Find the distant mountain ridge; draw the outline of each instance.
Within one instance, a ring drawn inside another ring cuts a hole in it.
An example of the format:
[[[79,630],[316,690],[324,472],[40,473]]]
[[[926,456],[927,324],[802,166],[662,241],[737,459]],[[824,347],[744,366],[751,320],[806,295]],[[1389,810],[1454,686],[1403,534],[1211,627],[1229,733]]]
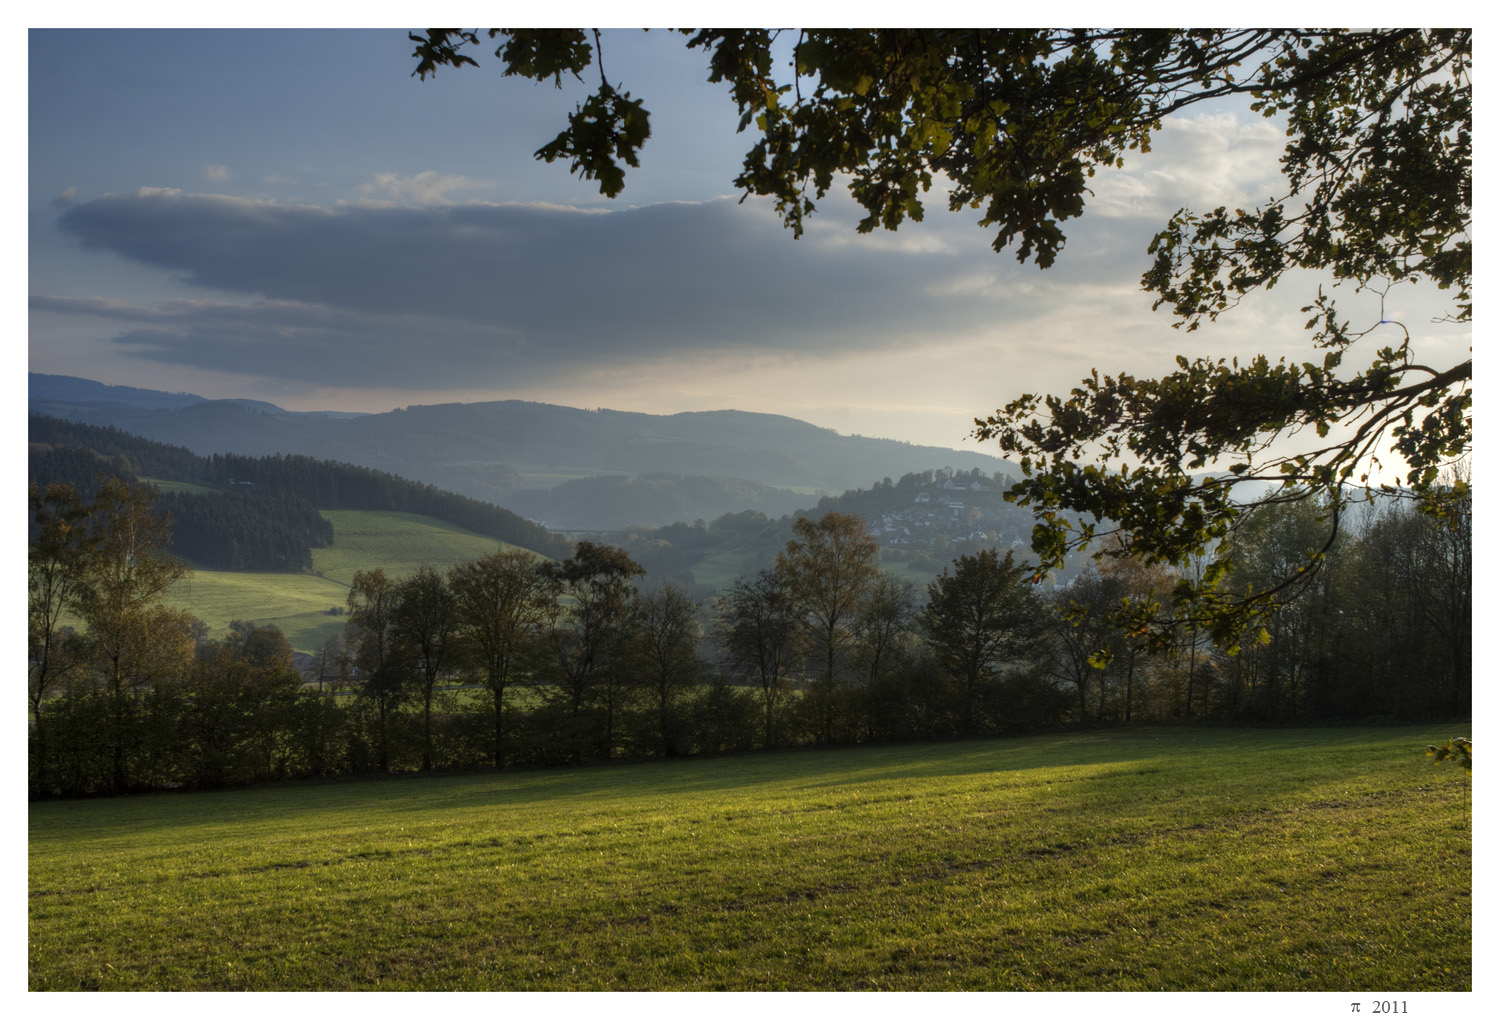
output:
[[[108,384],[77,377],[29,372],[29,399],[33,410],[42,405],[117,405],[121,407],[151,410],[178,409],[198,404],[219,402],[190,393],[162,391]],[[334,416],[344,418],[361,416],[364,412],[319,411],[315,412],[291,412],[271,403],[254,399],[236,398],[223,402],[266,413],[290,416]]]
[[[617,492],[639,517],[629,524],[656,526],[753,507],[775,515],[815,504],[819,496],[868,487],[885,478],[939,467],[1016,474],[1015,466],[996,456],[841,434],[786,416],[729,410],[658,415],[608,410],[588,410],[517,400],[459,404],[417,405],[384,413],[290,412],[260,401],[202,399],[64,377],[31,375],[30,412],[119,429],[201,454],[298,454],[370,467],[491,502],[525,507],[524,513],[554,526],[580,530],[621,527],[621,513],[600,504],[615,499],[609,486],[564,484],[604,476],[637,476],[636,483]]]

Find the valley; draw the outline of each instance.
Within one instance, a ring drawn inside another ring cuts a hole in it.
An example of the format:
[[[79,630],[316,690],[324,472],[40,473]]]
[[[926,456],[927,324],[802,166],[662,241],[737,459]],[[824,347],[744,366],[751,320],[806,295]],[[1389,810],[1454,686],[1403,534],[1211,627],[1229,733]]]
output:
[[[798,514],[853,513],[865,518],[880,545],[881,564],[921,588],[959,555],[997,546],[1023,551],[1031,518],[1003,501],[1006,461],[833,433],[789,419],[732,412],[661,417],[519,404],[411,408],[388,416],[285,412],[259,401],[215,401],[61,377],[32,375],[32,413],[67,416],[33,418],[33,478],[87,486],[97,469],[133,470],[162,493],[193,577],[171,599],[221,635],[234,619],[278,626],[298,651],[313,656],[344,627],[338,615],[354,571],[378,567],[402,577],[425,565],[445,568],[501,547],[520,546],[559,559],[581,538],[622,546],[654,578],[679,585],[702,601],[775,563]],[[312,538],[300,564],[269,569],[246,560],[249,536],[233,533],[216,513],[195,524],[216,495],[250,508],[274,496],[294,500],[332,526],[331,538]],[[429,479],[456,465],[472,492],[507,492],[502,509],[482,499],[379,470],[268,447],[277,441],[308,449],[342,449],[316,438],[357,423],[381,440],[372,464],[423,463]],[[607,456],[644,469],[692,465],[738,468],[787,485],[659,470],[628,474]],[[551,460],[514,467],[470,458],[481,447]],[[892,465],[924,464],[892,481]],[[945,457],[971,466],[964,469],[920,459]],[[846,486],[864,463],[871,476]],[[238,551],[233,559],[219,551],[232,541]]]

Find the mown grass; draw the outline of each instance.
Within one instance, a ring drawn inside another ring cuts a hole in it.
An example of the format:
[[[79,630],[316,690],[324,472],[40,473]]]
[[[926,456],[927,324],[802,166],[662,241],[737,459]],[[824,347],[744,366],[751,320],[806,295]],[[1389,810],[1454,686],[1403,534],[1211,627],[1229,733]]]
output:
[[[261,625],[273,624],[280,628],[294,649],[315,653],[328,638],[343,632],[347,617],[329,614],[329,609],[344,609],[349,585],[307,573],[293,574],[195,569],[190,577],[169,591],[167,601],[206,622],[213,637],[225,636],[233,620],[249,620]]]
[[[193,483],[150,478],[141,478],[141,481],[154,486],[164,493],[183,493],[205,495],[221,494],[222,490]]]
[[[313,572],[295,574],[195,569],[190,579],[171,590],[168,601],[205,621],[214,637],[223,636],[235,619],[279,626],[294,649],[315,654],[330,637],[344,632],[345,617],[328,614],[331,608],[343,609],[355,572],[380,567],[393,577],[407,576],[426,564],[443,569],[456,563],[477,558],[507,546],[495,540],[433,518],[398,512],[327,510],[321,512],[335,525],[334,547],[313,550]]]
[[[692,567],[691,572],[696,583],[709,585],[723,592],[730,588],[737,579],[747,575],[745,554],[739,552],[718,554],[706,558]]]
[[[327,510],[320,512],[333,523],[335,538],[333,547],[313,550],[314,572],[348,587],[357,571],[380,567],[393,576],[407,576],[425,565],[443,568],[462,561],[476,559],[507,546],[492,538],[424,516],[399,512]]]
[[[512,774],[410,778],[30,806],[30,988],[35,989],[530,989],[1457,990],[1470,988],[1470,844],[1459,782],[1423,759],[1424,746],[1448,735],[1429,728],[1367,731],[1148,731],[886,748],[863,748]]]

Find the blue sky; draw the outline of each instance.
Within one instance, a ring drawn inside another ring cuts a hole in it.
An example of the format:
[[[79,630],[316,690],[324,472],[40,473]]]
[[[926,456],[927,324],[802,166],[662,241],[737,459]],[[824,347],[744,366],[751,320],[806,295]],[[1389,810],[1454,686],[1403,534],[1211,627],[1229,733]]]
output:
[[[852,202],[832,193],[797,241],[763,201],[740,202],[730,186],[750,138],[734,133],[737,115],[725,88],[707,84],[703,57],[664,32],[606,32],[604,51],[610,77],[651,109],[653,133],[618,200],[601,199],[594,185],[532,158],[586,91],[502,78],[494,60],[418,82],[405,29],[312,31],[32,30],[29,36],[29,368],[215,397],[257,397],[295,409],[385,410],[409,404],[513,398],[661,413],[726,407],[790,415],[845,432],[962,447],[973,420],[1023,392],[1066,390],[1091,368],[1143,375],[1170,369],[1173,355],[1305,354],[1304,289],[1248,304],[1211,329],[1185,336],[1137,288],[1149,239],[1175,208],[1254,202],[1274,191],[1281,132],[1242,107],[1203,108],[1167,123],[1150,154],[1102,176],[1057,265],[1045,273],[993,252],[973,213],[950,214],[934,191],[926,223],[859,237]],[[1428,308],[1410,292],[1385,311],[1425,330]],[[1468,330],[1433,330],[1423,341],[1445,351],[1468,346]]]

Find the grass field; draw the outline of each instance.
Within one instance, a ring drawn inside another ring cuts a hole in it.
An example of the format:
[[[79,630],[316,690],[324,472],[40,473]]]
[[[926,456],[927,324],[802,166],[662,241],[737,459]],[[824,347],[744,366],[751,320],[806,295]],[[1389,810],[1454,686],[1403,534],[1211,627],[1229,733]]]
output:
[[[400,778],[212,793],[34,804],[29,809],[29,982],[31,989],[525,989],[1462,990],[1471,988],[1470,840],[1461,772],[1429,765],[1424,746],[1454,734],[1430,728],[1270,731],[1148,730],[936,745],[849,749],[512,774]]]
[[[313,550],[314,572],[297,574],[195,570],[190,580],[173,588],[168,601],[207,622],[212,636],[223,636],[233,620],[240,619],[279,626],[295,650],[316,653],[328,638],[343,632],[346,618],[328,613],[329,608],[343,608],[355,572],[380,567],[394,577],[407,576],[426,564],[443,569],[457,562],[475,559],[506,546],[495,540],[432,518],[397,512],[330,510],[321,512],[335,525],[335,546]]]
[[[144,478],[140,480],[158,488],[161,492],[197,494],[201,495],[208,494],[220,494],[222,490],[187,482],[165,480],[150,478]]]
[[[735,581],[746,574],[744,553],[722,553],[705,559],[692,567],[691,572],[695,581],[700,584],[707,584],[724,591],[731,587]]]
[[[393,576],[407,576],[426,564],[444,568],[460,561],[476,559],[506,546],[494,539],[428,517],[396,512],[331,510],[319,512],[334,524],[334,547],[313,550],[314,571],[347,587],[351,583],[356,572],[380,566]]]
[[[347,617],[328,613],[329,608],[344,608],[349,585],[313,575],[232,571],[195,570],[189,579],[178,584],[169,592],[168,601],[207,623],[212,637],[224,637],[232,620],[243,619],[262,625],[274,624],[281,629],[294,649],[315,654],[328,638],[343,631]]]

